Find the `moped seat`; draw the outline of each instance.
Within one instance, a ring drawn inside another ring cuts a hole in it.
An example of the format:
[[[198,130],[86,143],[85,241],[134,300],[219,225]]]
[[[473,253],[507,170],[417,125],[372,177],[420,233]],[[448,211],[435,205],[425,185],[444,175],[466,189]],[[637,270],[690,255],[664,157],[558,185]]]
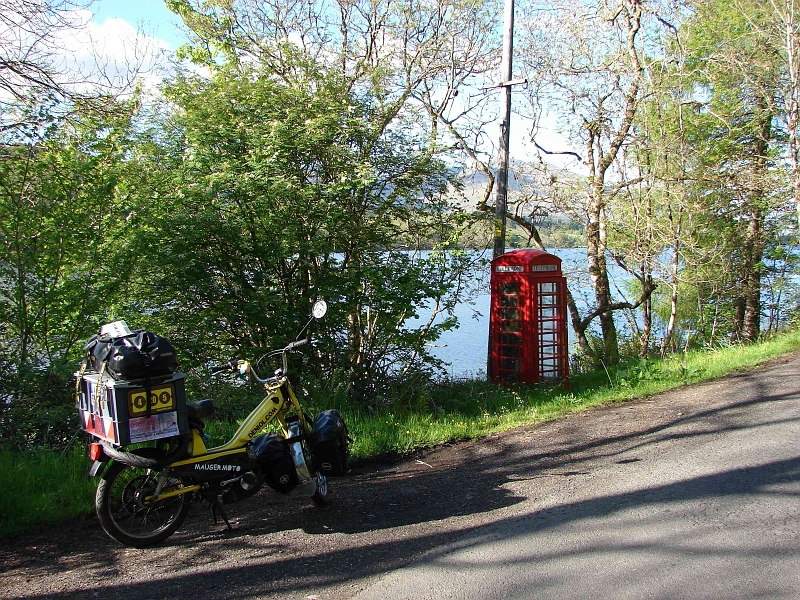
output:
[[[211,417],[214,413],[214,408],[213,401],[209,399],[205,399],[197,402],[187,402],[187,415],[189,419],[201,419]]]

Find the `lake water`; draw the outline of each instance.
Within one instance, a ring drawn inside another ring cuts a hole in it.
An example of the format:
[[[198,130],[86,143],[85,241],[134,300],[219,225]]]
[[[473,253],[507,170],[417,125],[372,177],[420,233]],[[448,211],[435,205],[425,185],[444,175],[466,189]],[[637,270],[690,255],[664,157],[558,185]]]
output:
[[[490,301],[489,284],[489,268],[488,265],[482,279],[482,286],[486,292],[476,294],[472,304],[460,304],[455,311],[460,323],[459,328],[445,332],[432,349],[432,354],[447,363],[449,375],[454,378],[485,377],[487,362]],[[582,249],[557,249],[549,251],[562,259],[562,270],[567,278],[567,282],[579,309],[583,312],[587,306],[592,305],[593,293],[587,270],[586,250]],[[622,299],[622,291],[630,277],[620,269],[609,266],[612,283],[617,289],[617,298]],[[574,334],[568,325],[570,347],[574,342]],[[419,318],[427,318],[423,311]]]

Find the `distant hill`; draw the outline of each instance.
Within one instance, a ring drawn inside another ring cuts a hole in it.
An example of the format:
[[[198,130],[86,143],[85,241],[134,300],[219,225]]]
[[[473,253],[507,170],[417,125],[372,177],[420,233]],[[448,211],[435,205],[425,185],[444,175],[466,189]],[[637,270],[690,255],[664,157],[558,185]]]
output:
[[[541,200],[541,204],[547,204],[548,194],[546,190],[550,183],[550,177],[554,177],[558,180],[579,183],[581,176],[570,171],[551,166],[547,175],[530,163],[519,161],[512,161],[509,170],[508,190],[510,204],[521,194],[538,196]],[[488,183],[488,177],[483,171],[473,170],[463,174],[464,189],[463,194],[466,201],[464,208],[477,209],[478,204],[484,196]],[[553,220],[564,221],[572,220],[565,214],[557,210],[553,207],[548,216]],[[493,205],[497,189],[493,189],[489,198],[489,203]],[[548,181],[543,181],[546,176]]]

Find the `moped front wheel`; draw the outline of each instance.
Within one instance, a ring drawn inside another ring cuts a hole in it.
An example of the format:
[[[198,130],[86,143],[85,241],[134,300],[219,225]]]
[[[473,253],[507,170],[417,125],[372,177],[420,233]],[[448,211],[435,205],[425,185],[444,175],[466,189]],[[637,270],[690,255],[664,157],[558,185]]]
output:
[[[158,483],[161,472],[155,470],[131,466],[115,462],[105,472],[98,486],[95,499],[95,507],[101,526],[110,537],[127,546],[142,548],[161,542],[173,534],[184,521],[190,506],[190,494],[182,494],[153,502],[152,497]],[[179,478],[169,478],[163,482],[162,493],[185,486]]]
[[[327,505],[329,501],[328,496],[328,484],[326,476],[317,472],[315,476],[316,482],[316,491],[311,497],[313,502],[319,506]]]
[[[302,449],[306,472],[315,480],[316,485],[316,489],[311,498],[314,503],[319,506],[324,506],[329,503],[328,490],[328,482],[326,476],[315,469],[311,451],[308,443],[304,441],[301,445]]]

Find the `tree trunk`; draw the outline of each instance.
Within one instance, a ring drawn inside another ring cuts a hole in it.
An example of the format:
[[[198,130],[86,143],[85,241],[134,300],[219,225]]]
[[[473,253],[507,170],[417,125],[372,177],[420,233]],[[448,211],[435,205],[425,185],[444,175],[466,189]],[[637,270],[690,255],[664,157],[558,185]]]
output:
[[[664,339],[662,342],[660,351],[662,358],[665,357],[673,337],[677,319],[677,315],[679,292],[678,278],[679,274],[679,254],[677,244],[673,249],[674,256],[671,267],[670,296],[670,314]]]
[[[604,206],[604,191],[602,185],[603,181],[601,180],[592,187],[588,210],[589,223],[587,229],[587,256],[589,271],[593,284],[595,296],[598,308],[610,307],[612,300],[611,288],[608,276],[607,263],[605,253],[606,248]],[[609,309],[602,312],[599,316],[603,341],[603,357],[609,366],[619,363],[619,355],[617,331],[614,321],[613,312]]]
[[[643,330],[640,336],[640,357],[646,358],[649,354],[652,331],[652,296],[649,296],[643,303],[641,308],[644,322]],[[652,275],[648,272],[645,278],[645,284],[653,287]],[[643,269],[647,267],[644,264]]]
[[[761,304],[761,267],[763,255],[761,214],[759,210],[754,210],[750,218],[746,239],[747,269],[745,274],[742,322],[742,329],[743,339],[748,342],[758,341],[760,334]]]
[[[757,97],[756,106],[760,113],[760,127],[759,136],[755,142],[755,162],[753,170],[753,198],[745,240],[746,266],[743,289],[744,302],[743,329],[744,341],[755,342],[760,338],[761,306],[761,287],[763,252],[763,228],[764,214],[761,208],[767,201],[765,188],[768,174],[768,164],[767,159],[772,131],[771,115],[768,110],[769,102],[765,97]]]
[[[771,2],[777,16],[782,14],[785,26],[785,41],[787,76],[787,85],[785,103],[786,124],[788,133],[789,153],[793,183],[793,191],[797,222],[800,226],[800,146],[798,138],[798,128],[800,124],[800,38],[795,20],[795,9],[794,2],[788,0],[782,3]]]
[[[745,299],[743,295],[737,295],[733,300],[733,320],[730,337],[732,342],[739,343],[744,340]]]
[[[571,292],[567,288],[567,306],[569,311],[572,325],[577,341],[580,352],[583,356],[590,356],[591,350],[586,333],[588,326],[588,322],[584,324],[579,311],[577,305]]]

